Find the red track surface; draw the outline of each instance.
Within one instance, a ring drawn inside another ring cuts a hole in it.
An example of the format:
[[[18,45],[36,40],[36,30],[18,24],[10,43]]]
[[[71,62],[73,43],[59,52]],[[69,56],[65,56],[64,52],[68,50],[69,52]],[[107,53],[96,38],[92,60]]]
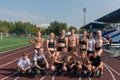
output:
[[[16,66],[17,62],[20,57],[24,52],[28,52],[29,53],[31,60],[34,53],[33,52],[33,47],[31,46],[26,46],[28,47],[24,47],[19,49],[4,53],[5,54],[0,54],[0,80],[120,80],[120,61],[116,59],[110,58],[109,57],[109,53],[105,52],[104,51],[102,58],[104,59],[102,59],[105,64],[104,69],[104,76],[103,74],[102,78],[95,78],[97,77],[91,78],[87,78],[81,79],[77,77],[77,78],[66,77],[60,76],[54,76],[56,77],[51,76],[47,76],[43,77],[32,78],[30,75],[26,76],[22,76],[22,77],[17,75],[16,70]]]

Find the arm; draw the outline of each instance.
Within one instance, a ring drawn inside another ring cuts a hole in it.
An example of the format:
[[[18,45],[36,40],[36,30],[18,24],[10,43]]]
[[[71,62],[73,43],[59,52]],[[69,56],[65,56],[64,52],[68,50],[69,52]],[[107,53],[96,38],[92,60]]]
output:
[[[35,38],[33,38],[28,42],[34,45],[36,45],[35,41],[34,43]]]
[[[66,42],[66,46],[68,49],[68,37],[65,38]]]
[[[102,37],[103,41],[107,42],[104,44],[102,45],[105,45],[109,44],[109,41],[107,39],[103,38]]]
[[[86,41],[86,50],[88,50],[88,38]]]

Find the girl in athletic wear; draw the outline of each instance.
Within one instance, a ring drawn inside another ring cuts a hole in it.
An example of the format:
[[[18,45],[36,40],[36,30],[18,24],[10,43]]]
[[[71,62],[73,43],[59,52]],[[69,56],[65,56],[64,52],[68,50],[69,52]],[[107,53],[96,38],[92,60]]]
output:
[[[93,33],[91,32],[89,33],[88,46],[88,52],[87,50],[88,57],[90,57],[95,49],[95,40],[93,36]]]
[[[88,40],[87,35],[87,31],[85,31],[83,32],[83,36],[79,41],[79,46],[80,52],[83,51],[87,51],[88,47]]]
[[[79,40],[77,36],[75,34],[75,29],[73,28],[72,27],[70,31],[71,33],[71,34],[68,38],[68,53],[73,47],[77,50],[76,48],[78,47]]]
[[[30,58],[29,60],[28,55],[29,54],[25,53],[23,55],[19,60],[17,64],[18,70],[18,74],[19,72],[22,76],[23,73],[30,73],[31,72],[30,68],[31,68]]]
[[[96,50],[98,55],[99,55],[100,57],[103,52],[102,46],[105,45],[109,44],[109,41],[107,40],[103,37],[102,38],[102,33],[99,29],[97,32],[97,35],[95,43],[95,50]],[[102,43],[106,42],[105,43],[105,44]]]
[[[34,45],[34,47],[35,53],[39,53],[41,47],[43,47],[44,41],[44,39],[40,36],[42,36],[40,30],[39,32],[38,30],[37,35],[36,37],[31,39],[29,42]]]
[[[50,33],[50,37],[47,41],[46,44],[48,55],[51,59],[52,55],[53,57],[56,50],[56,40],[53,38],[55,37],[54,33]]]
[[[69,38],[65,37],[65,30],[63,28],[61,31],[61,34],[59,38],[58,39],[57,44],[58,48],[57,46],[57,51],[62,51],[63,46],[64,47],[68,47],[68,39]]]

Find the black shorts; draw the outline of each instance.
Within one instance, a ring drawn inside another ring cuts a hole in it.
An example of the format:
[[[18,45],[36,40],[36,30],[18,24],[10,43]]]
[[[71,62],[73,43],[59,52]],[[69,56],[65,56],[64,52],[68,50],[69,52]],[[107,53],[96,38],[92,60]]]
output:
[[[76,49],[76,47],[72,46],[68,46],[68,52],[69,52],[74,49],[75,51]]]
[[[38,54],[40,52],[40,48],[35,48],[34,46],[34,50],[37,50]]]
[[[88,56],[89,54],[93,54],[93,51],[87,51]]]
[[[54,63],[54,65],[56,69],[57,70],[58,70],[62,69],[63,65],[64,64],[58,63]]]
[[[63,51],[61,50],[65,47],[59,47],[58,46],[57,51]]]
[[[95,50],[98,51],[103,48],[101,47],[96,47]]]
[[[50,52],[52,55],[55,51],[50,50]]]
[[[87,67],[83,65],[82,66],[82,70],[87,70]]]

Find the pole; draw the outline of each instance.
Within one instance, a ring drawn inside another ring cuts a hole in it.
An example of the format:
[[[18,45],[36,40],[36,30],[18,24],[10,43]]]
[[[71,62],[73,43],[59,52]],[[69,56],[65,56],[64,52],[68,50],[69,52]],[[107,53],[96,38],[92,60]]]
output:
[[[84,20],[84,27],[86,23],[86,13],[85,15],[86,11],[86,8],[83,8],[83,12]]]

